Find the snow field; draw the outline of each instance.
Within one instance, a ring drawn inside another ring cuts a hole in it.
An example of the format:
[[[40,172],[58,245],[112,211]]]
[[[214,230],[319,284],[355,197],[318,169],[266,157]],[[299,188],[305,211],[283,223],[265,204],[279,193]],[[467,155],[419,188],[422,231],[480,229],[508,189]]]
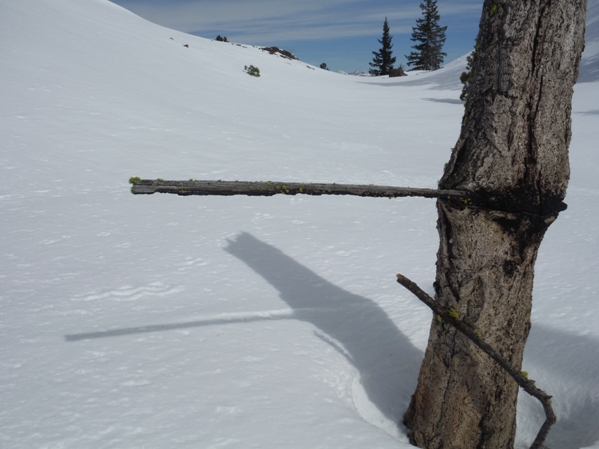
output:
[[[219,197],[131,196],[127,178],[323,181],[434,187],[459,132],[462,108],[457,100],[465,58],[434,74],[421,74],[398,80],[357,78],[327,72],[247,46],[208,41],[153,25],[104,0],[36,0],[0,3],[0,54],[4,77],[0,87],[0,169],[3,181],[0,191],[0,340],[0,446],[15,448],[316,448],[409,447],[404,429],[396,426],[409,402],[428,335],[429,311],[395,283],[395,273],[402,272],[431,293],[437,244],[435,202],[423,199],[374,199],[319,197]],[[595,82],[576,85],[569,207],[550,228],[538,258],[532,330],[523,366],[542,388],[554,395],[559,421],[548,442],[553,449],[598,447],[599,385],[596,224],[599,207],[597,136],[599,90]],[[536,403],[520,397],[518,448],[531,441],[543,417]],[[260,68],[261,78],[249,77],[242,68],[251,64]]]

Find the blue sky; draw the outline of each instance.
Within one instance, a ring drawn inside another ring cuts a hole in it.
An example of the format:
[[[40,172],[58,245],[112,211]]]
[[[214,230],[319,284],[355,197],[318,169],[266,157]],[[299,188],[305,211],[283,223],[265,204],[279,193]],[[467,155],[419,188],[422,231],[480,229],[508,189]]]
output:
[[[396,67],[401,63],[405,66],[405,55],[412,51],[410,37],[417,18],[421,17],[420,0],[110,0],[115,3],[157,24],[198,36],[213,39],[218,35],[223,35],[233,42],[264,46],[276,46],[289,50],[303,61],[316,65],[325,62],[331,70],[367,71],[372,60],[372,51],[379,50],[380,44],[376,41],[381,37],[384,18],[388,18],[394,47],[393,52],[397,59]],[[444,50],[447,54],[446,62],[456,59],[472,49],[477,32],[483,0],[438,0],[437,4],[441,16],[440,25],[447,26],[447,39]]]

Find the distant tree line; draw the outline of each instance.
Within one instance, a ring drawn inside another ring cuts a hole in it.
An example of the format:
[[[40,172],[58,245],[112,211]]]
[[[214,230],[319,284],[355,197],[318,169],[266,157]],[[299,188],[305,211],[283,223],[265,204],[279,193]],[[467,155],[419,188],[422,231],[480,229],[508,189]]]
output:
[[[411,53],[406,56],[408,66],[415,70],[436,70],[440,68],[446,54],[442,51],[446,38],[445,34],[447,26],[443,27],[439,25],[440,15],[438,11],[436,0],[425,0],[420,6],[423,17],[416,20],[411,39],[415,44]],[[380,51],[373,51],[374,58],[370,64],[370,74],[374,76],[388,75],[392,77],[406,75],[402,64],[397,68],[393,68],[396,61],[392,51],[393,46],[387,17],[385,17],[382,38],[377,40],[381,45]]]

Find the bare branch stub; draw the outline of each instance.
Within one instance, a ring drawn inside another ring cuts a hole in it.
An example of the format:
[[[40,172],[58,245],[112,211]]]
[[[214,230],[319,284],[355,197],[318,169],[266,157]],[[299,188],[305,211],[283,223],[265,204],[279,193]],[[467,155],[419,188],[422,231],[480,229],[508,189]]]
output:
[[[196,195],[205,196],[209,195],[224,196],[241,195],[254,196],[271,196],[279,194],[292,195],[304,194],[309,195],[350,195],[364,197],[375,197],[386,198],[409,197],[442,198],[460,200],[470,205],[475,199],[475,195],[470,192],[454,190],[444,190],[404,187],[326,183],[309,183],[262,181],[257,182],[239,181],[218,181],[200,180],[178,181],[136,179],[132,179],[131,193],[138,194],[169,193],[183,196]]]
[[[527,378],[523,373],[514,368],[508,360],[507,360],[492,347],[482,339],[476,331],[461,321],[455,311],[443,307],[415,283],[401,274],[397,274],[397,282],[406,288],[425,304],[444,322],[446,322],[454,327],[469,339],[484,352],[501,366],[518,384],[523,389],[529,394],[541,402],[546,415],[546,419],[539,431],[530,449],[541,449],[551,427],[557,420],[551,404],[551,396],[535,386],[535,381]]]

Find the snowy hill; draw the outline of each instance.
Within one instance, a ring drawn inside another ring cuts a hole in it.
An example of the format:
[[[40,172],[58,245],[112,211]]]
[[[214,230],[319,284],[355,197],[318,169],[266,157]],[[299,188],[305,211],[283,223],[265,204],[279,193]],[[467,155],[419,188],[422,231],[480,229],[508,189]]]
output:
[[[384,200],[323,197],[217,198],[130,195],[127,178],[302,180],[434,187],[458,135],[462,111],[457,77],[466,61],[457,61],[439,72],[392,80],[341,75],[272,55],[252,47],[206,40],[156,26],[105,0],[34,0],[27,2],[0,2],[0,58],[2,65],[0,116],[0,230],[1,267],[0,272],[0,441],[3,448],[43,448],[408,448],[404,430],[396,426],[408,404],[428,336],[430,313],[394,282],[395,273],[402,272],[432,292],[437,241],[434,202],[423,199]],[[597,143],[599,83],[587,81],[576,86],[569,207],[549,230],[538,259],[532,329],[524,367],[553,396],[560,420],[548,441],[553,449],[599,447],[599,360],[597,231],[599,200]],[[520,402],[518,445],[528,444],[542,421],[542,411],[524,396]],[[257,65],[262,75],[255,79],[244,72],[244,65]]]

